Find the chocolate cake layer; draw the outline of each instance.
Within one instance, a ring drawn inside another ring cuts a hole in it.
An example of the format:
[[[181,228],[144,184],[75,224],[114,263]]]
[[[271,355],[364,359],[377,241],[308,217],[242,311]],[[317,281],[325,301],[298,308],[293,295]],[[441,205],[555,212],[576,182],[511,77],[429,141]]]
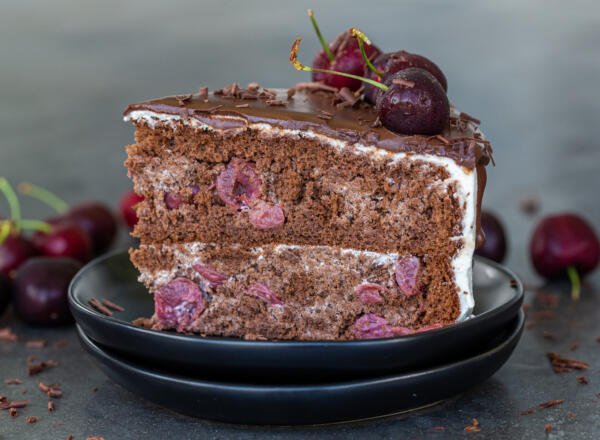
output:
[[[291,90],[263,89],[252,87],[243,90],[234,84],[227,88],[209,94],[172,96],[129,105],[124,113],[124,117],[135,120],[142,114],[147,112],[157,115],[170,115],[195,121],[222,130],[233,132],[245,129],[253,125],[264,124],[288,130],[308,131],[352,144],[368,145],[393,152],[410,152],[451,158],[461,165],[471,168],[489,163],[491,156],[491,148],[478,129],[478,120],[453,108],[448,126],[439,136],[405,135],[395,133],[377,123],[377,115],[374,107],[356,99],[353,105],[332,89],[316,83],[300,84]]]
[[[422,160],[397,160],[390,154],[376,157],[366,154],[349,154],[334,148],[326,147],[318,140],[295,137],[264,136],[253,131],[246,131],[229,138],[176,123],[173,126],[137,127],[137,144],[129,147],[127,164],[137,192],[147,199],[138,208],[139,222],[134,233],[144,243],[203,241],[242,244],[252,246],[267,243],[320,244],[384,252],[441,253],[450,257],[463,244],[451,238],[462,236],[462,198],[458,197],[456,183],[445,166]],[[280,221],[268,226],[253,222],[254,208],[257,204],[280,210]],[[229,176],[236,181],[228,194],[220,183]],[[464,178],[474,179],[475,171],[464,169]]]
[[[156,311],[152,321],[155,329],[170,329],[207,335],[239,337],[249,339],[291,339],[314,340],[356,339],[401,335],[454,322],[460,307],[458,295],[447,295],[447,286],[453,283],[448,259],[428,255],[420,259],[396,254],[384,254],[321,246],[271,245],[253,248],[236,245],[207,244],[195,242],[183,244],[144,245],[131,253],[133,262],[142,272],[141,280],[147,284],[155,295]]]

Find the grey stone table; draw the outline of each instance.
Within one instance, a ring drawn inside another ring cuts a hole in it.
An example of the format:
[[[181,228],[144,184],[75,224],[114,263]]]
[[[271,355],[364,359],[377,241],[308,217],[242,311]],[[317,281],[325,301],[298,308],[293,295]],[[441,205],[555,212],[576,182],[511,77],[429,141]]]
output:
[[[60,0],[53,2],[6,0],[0,8],[0,174],[13,181],[30,180],[53,189],[71,202],[97,198],[115,206],[119,196],[129,185],[122,166],[124,145],[132,141],[132,129],[120,121],[120,112],[127,103],[151,97],[195,90],[201,83],[215,88],[229,82],[256,82],[281,88],[307,77],[292,70],[286,61],[290,43],[298,35],[306,36],[301,58],[308,61],[317,46],[304,11],[308,6],[316,9],[323,30],[329,37],[351,25],[358,25],[385,50],[403,48],[425,54],[439,63],[449,79],[449,96],[459,107],[481,118],[488,137],[494,142],[497,167],[490,169],[485,205],[499,214],[509,230],[511,246],[507,265],[520,274],[529,285],[539,285],[528,260],[527,241],[536,220],[544,213],[570,210],[582,213],[600,230],[600,210],[596,188],[600,188],[600,152],[597,129],[600,112],[600,6],[594,1],[553,2],[528,0],[493,2],[458,0],[453,2],[337,1],[288,3],[272,0],[253,1],[157,2],[146,0],[91,2]],[[224,425],[180,416],[147,403],[108,380],[79,346],[72,328],[48,330],[23,326],[10,314],[0,318],[0,327],[11,326],[23,340],[42,338],[51,341],[47,349],[26,349],[23,343],[0,343],[0,379],[20,377],[22,385],[0,385],[0,394],[31,399],[32,404],[15,419],[0,411],[0,439],[47,439],[101,435],[106,439],[169,438],[449,438],[562,438],[593,439],[600,438],[600,344],[595,341],[600,334],[600,276],[590,278],[581,303],[570,303],[565,283],[548,286],[543,290],[560,298],[528,291],[530,325],[511,360],[489,381],[461,396],[421,412],[353,424],[300,428],[254,427]],[[576,381],[579,372],[554,374],[545,355],[550,350],[588,362],[587,385]],[[25,377],[25,359],[30,354],[58,360],[61,365],[34,378]],[[65,391],[54,413],[47,413],[45,397],[37,390],[37,380],[60,383]],[[538,196],[542,207],[538,217],[527,217],[519,211],[519,200],[529,196]],[[563,404],[523,416],[520,412],[551,399],[565,399]],[[23,207],[29,217],[41,217],[49,213],[31,201]],[[481,432],[463,431],[473,418],[479,419]],[[537,311],[550,309],[555,316],[539,322]],[[32,426],[24,421],[29,414],[40,418]],[[54,341],[67,339],[66,348],[53,347]],[[554,426],[550,435],[543,432],[546,424]]]

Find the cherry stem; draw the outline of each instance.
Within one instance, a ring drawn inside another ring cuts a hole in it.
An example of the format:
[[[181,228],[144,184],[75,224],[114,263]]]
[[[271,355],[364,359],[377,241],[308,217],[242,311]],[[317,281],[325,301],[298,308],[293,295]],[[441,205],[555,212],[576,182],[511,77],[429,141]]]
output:
[[[8,237],[10,235],[11,229],[11,222],[9,221],[2,221],[0,225],[0,247]]]
[[[23,182],[18,185],[18,190],[23,194],[35,198],[53,209],[59,214],[65,214],[70,206],[61,198],[47,189],[41,187],[28,182]]]
[[[40,220],[28,219],[22,219],[19,223],[20,228],[25,230],[29,230],[41,232],[45,234],[48,234],[52,232],[52,226],[48,223]]]
[[[19,230],[19,222],[21,218],[21,213],[20,204],[17,196],[12,187],[6,178],[0,176],[0,191],[5,197],[9,205],[10,213],[11,220],[15,223],[15,231],[18,232]]]
[[[325,41],[321,33],[316,20],[313,13],[312,9],[308,9],[307,12],[321,45],[331,63],[335,60],[335,56],[331,50],[329,46]]]
[[[368,38],[360,29],[356,28],[351,28],[351,32],[352,36],[356,39],[362,55],[364,61],[368,68],[379,77],[383,77],[384,72],[380,71],[373,65],[371,61],[368,57],[365,50],[364,43],[371,45],[371,41]]]
[[[573,301],[578,301],[580,298],[581,287],[581,283],[579,274],[577,270],[574,266],[568,266],[566,271],[571,284],[571,297]]]
[[[356,75],[325,69],[316,68],[304,65],[298,61],[297,57],[297,53],[301,42],[301,38],[299,36],[295,41],[291,48],[289,60],[296,70],[302,71],[313,72],[318,72],[346,77],[358,80],[369,84],[379,88],[384,91],[388,91],[389,87],[377,81],[367,78],[361,77]]]

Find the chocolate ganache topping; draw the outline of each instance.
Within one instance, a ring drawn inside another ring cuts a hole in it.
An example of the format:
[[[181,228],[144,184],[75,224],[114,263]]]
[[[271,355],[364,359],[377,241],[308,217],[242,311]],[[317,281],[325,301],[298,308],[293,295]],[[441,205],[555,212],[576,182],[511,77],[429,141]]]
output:
[[[193,95],[177,95],[129,105],[124,112],[125,117],[135,111],[148,111],[159,114],[166,114],[195,119],[217,129],[238,129],[253,124],[264,123],[284,129],[309,131],[352,144],[360,144],[384,149],[394,153],[399,152],[435,155],[452,159],[462,166],[473,169],[487,165],[492,158],[491,146],[478,129],[479,120],[452,109],[448,125],[441,134],[433,136],[396,134],[380,124],[374,107],[358,98],[356,94],[344,88],[340,90],[317,83],[302,83],[288,90],[260,88],[257,84],[251,84],[245,89],[234,84],[210,93],[206,87],[200,88],[200,93]]]

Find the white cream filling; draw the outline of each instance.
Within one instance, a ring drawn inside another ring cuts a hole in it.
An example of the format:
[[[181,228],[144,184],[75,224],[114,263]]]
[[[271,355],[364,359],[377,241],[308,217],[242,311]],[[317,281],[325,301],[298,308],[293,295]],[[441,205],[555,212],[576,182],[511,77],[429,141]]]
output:
[[[456,321],[463,320],[471,316],[474,305],[472,278],[473,255],[475,249],[476,237],[477,169],[470,169],[461,166],[450,158],[427,154],[417,154],[400,152],[394,153],[387,150],[358,143],[351,143],[316,133],[310,130],[304,131],[280,128],[266,123],[255,123],[232,129],[227,129],[228,132],[234,131],[255,130],[268,137],[277,136],[283,136],[313,139],[345,153],[370,156],[372,159],[385,161],[388,165],[392,165],[402,160],[409,160],[425,162],[446,169],[450,177],[444,181],[439,183],[448,185],[454,183],[456,187],[455,195],[458,199],[460,206],[464,206],[462,231],[461,235],[453,238],[462,241],[462,246],[452,259],[452,265],[455,283],[459,290],[458,294],[460,306],[460,313]],[[206,131],[222,131],[195,119],[181,116],[153,112],[146,110],[134,110],[125,116],[124,121],[144,122],[153,129],[158,123],[174,127],[175,123],[183,123],[195,128]],[[229,119],[242,121],[246,123],[245,119],[232,116],[219,116],[220,119]],[[474,133],[478,133],[484,140],[483,135],[475,125],[469,122],[469,126]],[[381,254],[377,253],[378,257],[386,260],[396,254]],[[360,253],[365,251],[346,249],[345,252],[353,252]],[[167,279],[169,274],[159,274],[160,279]],[[459,112],[452,107],[452,115],[457,116]]]

